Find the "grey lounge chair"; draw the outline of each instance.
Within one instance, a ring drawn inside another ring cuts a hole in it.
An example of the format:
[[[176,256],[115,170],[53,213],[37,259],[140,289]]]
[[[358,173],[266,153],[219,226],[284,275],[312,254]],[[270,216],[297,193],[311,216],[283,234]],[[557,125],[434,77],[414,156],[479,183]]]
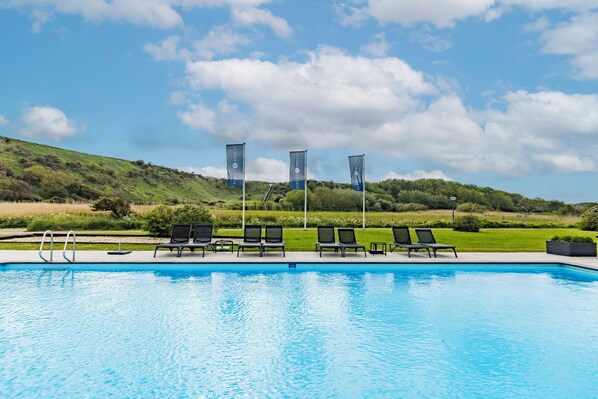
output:
[[[367,256],[366,249],[364,245],[359,244],[356,242],[355,231],[353,228],[339,228],[338,231],[339,242],[342,248],[342,256],[344,257],[347,249],[354,249],[356,253],[359,249],[363,250],[365,258]]]
[[[191,252],[194,252],[196,248],[204,250],[202,256],[205,257],[205,252],[207,247],[213,247],[212,237],[213,231],[213,225],[209,224],[196,224],[194,232],[194,237],[192,242],[182,245],[181,252],[186,248],[190,249]]]
[[[434,255],[435,259],[437,256],[436,254],[437,250],[449,249],[454,252],[455,257],[457,257],[456,247],[452,245],[437,243],[431,230],[432,229],[416,229],[416,234],[418,238],[419,243],[428,247],[433,250]]]
[[[318,240],[315,245],[315,251],[320,253],[320,258],[322,255],[322,249],[334,249],[335,253],[342,249],[342,246],[336,242],[334,226],[318,226],[317,230],[318,234]]]
[[[238,244],[237,257],[239,257],[240,250],[245,250],[245,248],[259,248],[259,257],[263,256],[263,247],[261,241],[261,236],[262,226],[245,226],[243,243]]]
[[[190,224],[174,224],[172,231],[170,241],[169,243],[160,244],[156,245],[154,255],[155,259],[158,248],[168,248],[171,253],[173,249],[177,249],[177,257],[181,257],[180,256],[182,249],[182,245],[187,244],[189,241],[191,226]]]
[[[422,244],[416,244],[412,243],[411,237],[407,226],[396,226],[392,228],[394,238],[394,242],[389,244],[390,252],[392,252],[398,248],[402,248],[407,249],[408,257],[410,258],[411,251],[414,250],[417,252],[421,249],[423,249],[427,251],[429,257],[431,257],[430,248]]]
[[[265,226],[265,237],[262,246],[264,253],[267,248],[281,248],[282,250],[283,257],[286,257],[285,247],[285,243],[283,239],[283,227],[280,225],[275,225],[271,226]]]

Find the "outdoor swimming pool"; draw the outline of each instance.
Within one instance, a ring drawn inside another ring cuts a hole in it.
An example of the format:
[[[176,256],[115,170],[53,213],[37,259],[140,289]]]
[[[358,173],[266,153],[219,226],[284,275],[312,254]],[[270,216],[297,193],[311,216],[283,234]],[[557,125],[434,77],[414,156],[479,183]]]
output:
[[[31,265],[0,266],[0,397],[38,398],[170,398],[181,397],[322,398],[592,398],[597,396],[598,364],[598,273],[554,265],[410,265],[299,265],[293,270],[284,265],[210,265],[191,266],[179,265],[128,265],[125,270],[158,268],[151,271],[97,271],[93,269],[120,270],[121,266],[75,265],[77,271],[45,271]]]

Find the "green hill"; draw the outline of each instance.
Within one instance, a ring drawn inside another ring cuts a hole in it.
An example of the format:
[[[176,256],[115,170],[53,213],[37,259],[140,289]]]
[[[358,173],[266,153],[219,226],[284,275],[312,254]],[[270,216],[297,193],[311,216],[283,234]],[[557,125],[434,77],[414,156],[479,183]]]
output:
[[[10,201],[23,200],[45,201],[84,200],[92,200],[104,195],[118,195],[132,202],[141,203],[200,203],[213,205],[240,200],[242,193],[240,188],[227,186],[224,179],[211,178],[151,164],[140,161],[131,161],[77,152],[4,137],[0,137],[0,200]],[[248,198],[260,198],[267,189],[267,183],[253,182],[247,186]]]
[[[225,180],[198,175],[141,161],[131,161],[77,152],[0,136],[0,201],[19,201],[23,200],[40,201],[92,200],[104,195],[117,195],[136,203],[186,203],[205,204],[211,207],[239,208],[242,193],[240,188],[227,186]],[[456,195],[461,211],[494,210],[513,212],[564,213],[579,213],[581,208],[560,202],[526,198],[521,195],[489,188],[431,179],[414,181],[394,180],[367,184],[367,209],[371,211],[404,211],[430,209],[450,209],[453,205],[449,198]],[[361,209],[361,193],[350,190],[349,184],[309,181],[309,210],[318,211],[357,211]],[[262,205],[261,201],[268,188],[268,182],[247,182],[247,196],[251,207],[258,208],[296,210],[303,210],[303,193],[298,191],[289,192],[287,183],[275,184],[270,204]]]

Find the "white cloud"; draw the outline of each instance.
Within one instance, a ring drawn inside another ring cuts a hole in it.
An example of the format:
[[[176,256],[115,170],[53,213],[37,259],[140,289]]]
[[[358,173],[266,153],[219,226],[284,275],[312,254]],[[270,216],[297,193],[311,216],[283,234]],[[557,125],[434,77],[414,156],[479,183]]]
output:
[[[226,168],[220,168],[211,166],[199,167],[192,167],[188,166],[186,167],[179,167],[178,169],[186,172],[198,174],[204,176],[219,178],[227,178],[227,172]]]
[[[543,47],[543,52],[551,54],[570,56],[572,64],[578,77],[582,79],[598,79],[598,13],[584,13],[584,14],[573,16],[570,20],[551,29],[545,30],[542,35]]]
[[[9,120],[2,115],[0,115],[0,126],[4,126],[9,124],[10,123]]]
[[[190,49],[180,46],[181,40],[179,36],[173,35],[166,38],[157,44],[153,43],[146,43],[143,48],[145,52],[149,53],[155,61],[184,61],[200,59],[205,59],[210,60],[219,55],[228,55],[237,52],[238,47],[249,45],[252,41],[247,37],[237,33],[226,27],[220,26],[213,29],[203,38],[190,43]]]
[[[36,32],[56,14],[79,15],[86,21],[98,23],[103,21],[128,22],[137,25],[143,25],[160,29],[170,29],[184,25],[184,20],[179,10],[187,10],[195,8],[216,7],[230,7],[232,11],[234,20],[241,25],[248,26],[258,24],[264,24],[273,29],[276,34],[282,37],[288,37],[292,30],[285,19],[274,15],[268,10],[257,7],[267,3],[271,0],[6,0],[2,3],[3,7],[22,9],[29,12],[33,22],[32,30]]]
[[[366,0],[368,1],[347,3],[337,6],[337,11],[340,15],[341,23],[345,25],[359,24],[368,16],[378,20],[381,24],[395,23],[405,26],[410,26],[417,23],[430,23],[440,28],[452,27],[458,21],[473,17],[480,17],[487,21],[495,19],[511,8],[518,7],[534,11],[555,9],[574,12],[585,11],[598,7],[598,0],[422,0],[418,1],[402,0]]]
[[[83,127],[78,127],[76,123],[68,118],[61,109],[47,106],[42,107],[31,107],[26,110],[21,117],[22,127],[21,133],[27,137],[42,138],[47,138],[55,141],[59,141],[73,136],[79,131],[83,130]]]
[[[390,49],[390,44],[386,40],[384,32],[373,35],[371,42],[361,47],[361,51],[372,56],[377,57],[385,57]]]
[[[190,104],[178,114],[180,120],[191,128],[201,130],[223,140],[242,140],[278,148],[301,147],[315,149],[349,149],[407,159],[440,162],[449,169],[470,172],[491,172],[512,175],[525,174],[535,170],[549,170],[563,172],[584,170],[597,167],[598,95],[585,95],[546,91],[532,93],[521,91],[508,93],[488,109],[467,109],[460,98],[398,58],[388,57],[372,59],[360,56],[353,56],[334,48],[324,47],[308,54],[304,62],[282,60],[276,63],[251,59],[188,62],[186,67],[189,90],[200,95],[203,90],[218,91],[225,98],[214,106],[204,103]],[[549,161],[557,153],[570,155]]]
[[[292,34],[292,30],[285,19],[275,16],[268,10],[255,7],[232,7],[232,13],[233,19],[235,23],[244,26],[250,26],[258,24],[262,24],[270,27],[276,35],[283,38],[287,38]]]
[[[286,182],[289,178],[289,164],[280,160],[261,157],[254,159],[247,159],[246,174],[247,180],[273,182]],[[180,167],[178,169],[188,172],[196,173],[201,175],[222,178],[226,178],[227,174],[226,168],[222,168],[210,166],[204,167]]]
[[[453,181],[445,173],[439,170],[427,171],[421,170],[417,170],[410,173],[403,174],[399,174],[393,171],[391,171],[380,177],[380,181],[395,179],[410,180],[410,181],[422,179],[437,179],[449,181]]]
[[[187,52],[179,49],[179,45],[180,39],[177,35],[167,37],[157,44],[151,43],[146,43],[143,48],[145,52],[149,53],[156,61],[171,61],[182,60],[187,59],[189,55],[188,50]]]

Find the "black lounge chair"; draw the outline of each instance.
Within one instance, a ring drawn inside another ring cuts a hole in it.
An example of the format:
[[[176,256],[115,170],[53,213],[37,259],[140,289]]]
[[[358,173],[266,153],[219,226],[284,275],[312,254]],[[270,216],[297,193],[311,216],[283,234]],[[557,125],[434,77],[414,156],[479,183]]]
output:
[[[410,258],[411,251],[414,250],[417,252],[421,249],[423,249],[427,251],[429,257],[431,258],[430,249],[429,247],[422,244],[413,244],[411,238],[409,228],[405,226],[396,226],[392,228],[394,238],[394,242],[390,244],[390,252],[392,252],[398,248],[402,248],[407,249],[408,257]]]
[[[356,242],[355,231],[353,228],[339,228],[338,231],[339,242],[342,248],[342,256],[344,257],[347,249],[354,249],[356,253],[360,249],[362,249],[366,258],[367,256],[366,249],[364,245],[359,244]]]
[[[174,224],[172,231],[170,241],[169,243],[160,244],[156,245],[154,255],[155,259],[158,248],[168,248],[171,253],[173,249],[177,249],[177,257],[180,257],[183,245],[189,243],[189,240],[191,228],[191,224]]]
[[[317,230],[318,234],[318,240],[315,245],[315,251],[320,253],[320,258],[322,255],[322,249],[334,249],[335,253],[342,249],[342,246],[336,242],[334,226],[318,226]]]
[[[431,229],[416,229],[416,234],[418,238],[419,243],[423,245],[428,247],[433,250],[434,255],[435,259],[437,256],[436,254],[437,250],[448,249],[452,250],[456,258],[457,256],[456,247],[452,245],[437,243],[435,239]]]
[[[239,251],[242,249],[244,252],[245,248],[259,248],[260,257],[263,256],[263,247],[261,241],[261,236],[262,226],[245,226],[243,243],[238,244],[237,257],[239,257]]]
[[[275,225],[271,226],[265,226],[265,234],[264,243],[262,243],[262,246],[264,253],[267,248],[282,248],[283,257],[286,257],[285,247],[285,243],[283,239],[283,227],[279,225]]]
[[[186,248],[190,249],[191,252],[194,252],[196,248],[204,250],[202,256],[205,257],[205,252],[207,247],[213,247],[212,237],[213,231],[213,225],[209,224],[196,224],[194,232],[194,237],[192,242],[182,245],[181,252]]]

